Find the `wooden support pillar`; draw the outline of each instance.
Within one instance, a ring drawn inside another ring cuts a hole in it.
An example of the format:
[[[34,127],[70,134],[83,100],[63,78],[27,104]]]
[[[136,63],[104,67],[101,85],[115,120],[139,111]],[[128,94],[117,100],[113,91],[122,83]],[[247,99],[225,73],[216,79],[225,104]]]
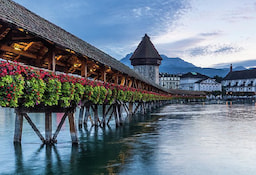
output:
[[[119,81],[118,74],[115,75],[115,81],[114,79],[115,84],[118,84]]]
[[[105,127],[106,123],[106,114],[107,116],[106,109],[106,105],[103,104],[102,109],[103,118],[102,119],[102,126]]]
[[[87,125],[89,114],[90,116],[90,106],[86,106],[86,109],[84,119],[84,125]]]
[[[50,144],[52,141],[52,113],[50,112],[45,112],[45,142],[46,144]]]
[[[23,122],[23,116],[20,112],[16,111],[15,127],[14,138],[14,143],[21,143],[22,134]]]
[[[53,71],[54,73],[56,69],[56,65],[55,52],[53,47],[50,51],[50,53],[48,59],[48,69]]]
[[[128,87],[132,87],[133,80],[131,79],[130,78],[128,85]]]
[[[104,82],[106,82],[107,73],[106,72],[106,68],[104,67],[101,72],[101,78],[100,79]]]
[[[113,110],[115,118],[116,127],[119,127],[119,121],[117,113],[117,105],[114,105],[113,108],[114,112]]]
[[[86,107],[82,106],[81,106],[79,114],[79,120],[78,124],[79,128],[82,128],[83,118],[84,112],[84,108]]]
[[[70,112],[68,115],[69,122],[70,128],[70,132],[72,143],[73,144],[78,144],[78,138],[76,129],[75,124],[74,112]]]
[[[94,113],[94,126],[97,126],[95,127],[99,126],[98,123],[99,119],[98,112],[98,105],[94,105],[93,111]]]
[[[122,86],[124,86],[126,81],[125,82],[126,78],[125,76],[122,76],[121,83]]]
[[[81,76],[86,78],[87,76],[87,60],[82,60],[81,63],[82,61],[81,70]]]
[[[119,124],[121,127],[123,124],[122,116],[121,109],[122,105],[117,105],[118,114]]]

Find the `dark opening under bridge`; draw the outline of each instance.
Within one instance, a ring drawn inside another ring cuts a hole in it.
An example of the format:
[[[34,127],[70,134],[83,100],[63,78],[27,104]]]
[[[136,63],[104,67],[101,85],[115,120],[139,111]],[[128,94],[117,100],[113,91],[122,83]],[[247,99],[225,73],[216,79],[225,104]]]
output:
[[[126,111],[127,115],[131,115],[135,113],[139,110],[143,112],[147,109],[163,104],[164,102],[175,98],[192,99],[200,99],[205,97],[202,92],[196,92],[176,90],[168,90],[146,79],[115,59],[95,47],[80,39],[48,21],[42,18],[14,2],[9,0],[0,0],[0,58],[6,61],[1,61],[0,80],[0,105],[4,107],[10,107],[15,108],[16,118],[14,142],[21,143],[23,118],[25,118],[32,127],[43,143],[55,143],[58,134],[67,116],[69,120],[72,143],[78,143],[74,116],[75,108],[80,105],[79,126],[91,119],[92,124],[96,126],[105,126],[114,115],[117,127],[122,124],[122,110]],[[30,112],[45,113],[45,138],[39,131],[28,115]],[[57,112],[65,112],[54,134],[52,131],[52,113]],[[99,105],[101,105],[102,113],[102,119],[98,117]],[[90,118],[89,110],[92,109],[94,116],[94,120]]]

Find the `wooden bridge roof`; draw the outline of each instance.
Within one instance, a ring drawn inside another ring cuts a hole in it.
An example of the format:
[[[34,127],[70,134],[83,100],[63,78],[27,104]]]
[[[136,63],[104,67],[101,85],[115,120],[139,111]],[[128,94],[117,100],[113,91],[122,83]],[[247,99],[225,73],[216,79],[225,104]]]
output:
[[[74,73],[78,74],[83,72],[83,66],[86,64],[91,65],[89,73],[97,70],[98,77],[103,75],[107,72],[114,72],[118,75],[124,75],[129,77],[129,79],[135,79],[144,83],[144,86],[147,86],[149,90],[173,93],[166,89],[146,79],[138,74],[127,66],[100,50],[75,36],[54,24],[39,16],[20,5],[10,0],[0,0],[0,57],[4,59],[21,62],[30,65],[43,68],[50,68],[54,66],[52,61],[56,62],[56,70],[68,73]],[[110,75],[110,80],[114,76]],[[49,62],[51,56],[53,59]],[[51,69],[55,70],[55,66]],[[102,73],[102,69],[106,71]],[[84,61],[88,61],[85,64]]]

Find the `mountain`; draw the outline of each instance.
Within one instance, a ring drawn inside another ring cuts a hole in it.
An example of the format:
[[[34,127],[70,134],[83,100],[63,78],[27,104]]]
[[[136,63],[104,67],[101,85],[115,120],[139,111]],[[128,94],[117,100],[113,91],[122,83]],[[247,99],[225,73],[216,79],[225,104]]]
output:
[[[183,74],[189,72],[197,72],[206,75],[210,77],[215,77],[213,76],[217,75],[221,77],[225,77],[229,71],[229,68],[218,68],[220,69],[212,68],[204,68],[198,67],[194,65],[191,63],[187,62],[182,59],[177,57],[175,58],[170,58],[165,55],[161,55],[161,56],[163,59],[161,64],[159,68],[159,71],[164,73],[177,74]],[[127,54],[124,58],[123,57],[120,61],[131,68],[133,68],[129,60],[133,53],[129,53],[131,54]],[[238,67],[232,69],[235,71],[238,70],[245,70],[245,68],[241,66]]]

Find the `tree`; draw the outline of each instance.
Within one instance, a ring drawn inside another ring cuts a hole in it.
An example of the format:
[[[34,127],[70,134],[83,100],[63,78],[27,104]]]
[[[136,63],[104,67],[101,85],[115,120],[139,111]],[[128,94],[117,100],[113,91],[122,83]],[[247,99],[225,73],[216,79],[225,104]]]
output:
[[[221,83],[221,82],[223,79],[224,78],[217,75],[216,74],[213,78],[217,81],[215,82]]]

